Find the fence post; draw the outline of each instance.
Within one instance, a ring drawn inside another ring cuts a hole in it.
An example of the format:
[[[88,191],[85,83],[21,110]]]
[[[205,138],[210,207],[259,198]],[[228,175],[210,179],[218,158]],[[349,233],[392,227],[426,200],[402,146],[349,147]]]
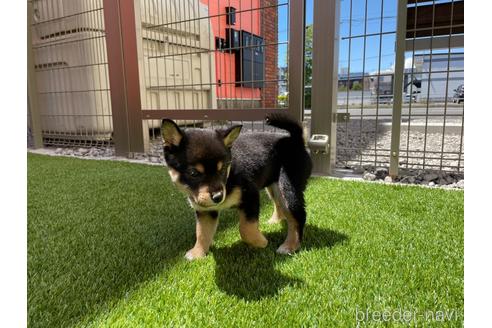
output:
[[[329,138],[329,149],[327,153],[312,153],[313,165],[313,173],[325,175],[330,174],[336,163],[336,127],[338,76],[338,59],[340,0],[314,0],[313,33],[312,105],[311,122],[311,134],[326,134]]]
[[[143,40],[142,31],[141,8],[141,1],[134,1],[135,19],[136,33],[137,51],[138,65],[140,73],[145,71],[144,65]],[[148,108],[148,104],[145,95],[146,95],[146,91],[145,74],[139,74],[139,81],[141,101],[141,108],[144,109]],[[150,148],[150,135],[146,132],[149,131],[149,120],[142,120],[143,137],[144,147],[144,152],[149,152]]]
[[[389,174],[393,177],[398,176],[399,164],[399,153],[401,126],[401,118],[403,94],[404,64],[405,60],[406,31],[407,11],[407,1],[398,1],[397,25],[395,53],[395,62],[393,86],[393,99],[392,122],[391,139],[390,162]]]
[[[43,148],[42,130],[38,102],[37,83],[34,68],[34,63],[32,45],[32,12],[33,14],[32,6],[32,2],[28,0],[27,5],[27,73],[28,109],[30,116],[30,123],[31,131],[33,136],[34,148]]]
[[[303,118],[304,104],[304,56],[305,12],[305,0],[291,0],[289,3],[289,43],[288,66],[289,71],[288,74],[289,87],[288,112],[296,119],[302,122]]]
[[[139,79],[139,75],[134,0],[103,0],[104,14],[110,88],[115,150],[117,156],[131,156],[134,152],[144,152],[144,146]]]

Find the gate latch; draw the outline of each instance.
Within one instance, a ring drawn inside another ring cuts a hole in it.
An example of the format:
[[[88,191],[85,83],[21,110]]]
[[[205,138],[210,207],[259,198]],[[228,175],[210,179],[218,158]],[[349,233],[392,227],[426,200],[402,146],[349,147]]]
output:
[[[329,139],[328,135],[318,134],[313,134],[308,142],[308,146],[310,149],[314,154],[318,154],[320,153],[324,154],[328,152],[329,145],[328,141]]]

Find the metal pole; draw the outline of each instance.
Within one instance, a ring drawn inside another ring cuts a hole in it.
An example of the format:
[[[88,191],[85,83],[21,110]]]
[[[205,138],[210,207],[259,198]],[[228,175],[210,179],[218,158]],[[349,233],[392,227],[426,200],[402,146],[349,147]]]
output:
[[[42,130],[38,103],[38,99],[36,77],[34,69],[34,61],[33,57],[31,28],[33,11],[32,6],[32,2],[28,0],[27,5],[27,73],[28,109],[30,113],[31,131],[33,135],[34,148],[43,148]]]
[[[330,174],[336,163],[336,128],[338,73],[339,30],[340,0],[314,0],[313,33],[313,60],[312,95],[311,134],[324,134],[328,135],[329,148],[327,153],[312,153],[313,173],[326,175]]]
[[[407,1],[398,1],[397,25],[396,38],[395,69],[394,67],[393,103],[392,122],[391,142],[389,174],[393,177],[398,176],[399,162],[399,149],[401,126],[401,117],[402,107],[403,89],[404,67],[405,58],[406,38],[407,5]]]
[[[145,71],[144,61],[143,42],[142,24],[141,15],[141,1],[135,1],[134,4],[135,15],[136,37],[137,47],[138,65],[139,71],[143,73],[139,75],[139,81],[141,101],[141,108],[148,108],[146,96]],[[150,134],[146,132],[149,131],[149,121],[144,119],[142,122],[143,138],[144,148],[144,152],[149,152],[150,146]]]
[[[305,12],[305,0],[291,0],[289,4],[289,42],[288,65],[289,73],[288,78],[289,90],[289,102],[288,111],[294,118],[300,121],[303,121],[304,101],[304,56]]]
[[[144,151],[144,142],[142,125],[138,59],[134,1],[130,0],[103,0],[107,51],[112,113],[116,156],[132,156],[132,153]]]

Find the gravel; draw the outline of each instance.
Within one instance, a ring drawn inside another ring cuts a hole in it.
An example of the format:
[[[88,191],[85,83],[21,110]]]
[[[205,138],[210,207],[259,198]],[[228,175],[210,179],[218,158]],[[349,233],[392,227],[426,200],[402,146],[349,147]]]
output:
[[[380,167],[375,169],[374,173],[377,179],[384,179],[388,174],[388,169],[386,168],[382,168]]]
[[[368,181],[372,181],[376,180],[376,175],[372,173],[368,172],[365,172],[362,177],[363,179]]]
[[[418,125],[425,126],[425,120],[412,120],[410,126],[410,133],[408,133],[408,122],[402,122],[402,133],[400,141],[401,156],[405,155],[408,148],[410,158],[400,157],[400,168],[399,176],[390,178],[392,182],[406,184],[417,184],[435,187],[464,189],[464,156],[459,157],[460,150],[464,155],[464,140],[460,136],[459,130],[446,130],[445,138],[439,128],[429,131],[425,135],[425,130],[421,128],[411,128]],[[337,127],[337,167],[352,170],[354,174],[361,174],[364,180],[373,181],[384,181],[390,183],[388,176],[388,170],[391,145],[391,125],[386,124],[390,121],[364,119],[364,120],[351,119],[346,123],[341,121]],[[442,124],[442,120],[428,119],[429,125]],[[461,172],[457,174],[455,168],[459,163]],[[443,171],[435,170],[442,165]],[[424,162],[424,148],[426,152],[426,157]],[[451,123],[457,124],[461,121]]]
[[[387,172],[380,169],[381,168],[375,169],[368,168],[362,175],[362,179],[369,181],[379,181],[388,183],[413,184],[424,185],[432,187],[440,187],[445,188],[464,189],[464,173],[449,172],[443,171],[440,172],[436,171],[421,170],[405,169],[400,169],[400,175],[392,178]],[[387,174],[383,176],[383,172]]]
[[[459,156],[460,151],[464,155],[464,137],[463,141],[458,130],[447,129],[444,138],[442,132],[435,128],[425,133],[423,128],[413,128],[417,124],[425,124],[425,121],[412,120],[410,127],[410,133],[408,133],[408,122],[402,122],[402,129],[400,141],[400,166],[413,169],[426,169],[437,168],[442,165],[445,169],[460,166],[462,171],[464,167],[464,156]],[[391,146],[391,125],[387,125],[390,121],[363,119],[365,120],[350,119],[348,123],[340,122],[337,127],[337,166],[354,169],[361,166],[367,169],[363,164],[376,162],[384,163],[384,167],[388,165]],[[428,124],[442,124],[442,120],[429,119]],[[424,148],[426,152],[426,157],[424,162]],[[441,151],[443,153],[441,164]],[[446,122],[451,125],[454,122]]]
[[[426,181],[430,181],[428,182],[435,180],[439,177],[436,173],[429,173],[424,175],[424,180]]]

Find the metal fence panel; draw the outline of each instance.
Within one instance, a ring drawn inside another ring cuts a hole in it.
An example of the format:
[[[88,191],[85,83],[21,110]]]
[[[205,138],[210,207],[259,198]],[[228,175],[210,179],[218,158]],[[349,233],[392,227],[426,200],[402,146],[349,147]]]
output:
[[[463,141],[464,96],[463,79],[464,73],[463,22],[460,17],[464,1],[451,0],[419,1],[373,0],[342,0],[341,23],[341,40],[340,44],[338,113],[345,119],[338,123],[337,166],[343,168],[363,169],[379,167],[389,167],[393,158],[392,173],[396,173],[395,169],[463,171],[464,150]],[[398,5],[407,12],[401,33],[397,36],[397,11]],[[405,51],[398,64],[396,43]],[[396,87],[402,91],[395,95]],[[397,77],[403,80],[398,84]],[[401,97],[401,106],[397,103]]]
[[[45,145],[84,145],[93,144],[106,145],[110,143],[112,130],[111,107],[107,74],[107,65],[102,0],[80,1],[37,0],[30,2],[32,22],[30,26],[34,68],[37,85],[37,99],[42,132]]]
[[[285,110],[302,120],[303,98],[304,0],[190,0],[182,1],[168,0],[159,2],[144,0],[140,4],[141,47],[142,103],[142,116],[150,131],[149,143],[151,155],[162,156],[159,127],[162,118],[173,118],[182,126],[212,128],[239,123],[243,123],[243,131],[265,131],[270,129],[263,123],[266,113]]]

